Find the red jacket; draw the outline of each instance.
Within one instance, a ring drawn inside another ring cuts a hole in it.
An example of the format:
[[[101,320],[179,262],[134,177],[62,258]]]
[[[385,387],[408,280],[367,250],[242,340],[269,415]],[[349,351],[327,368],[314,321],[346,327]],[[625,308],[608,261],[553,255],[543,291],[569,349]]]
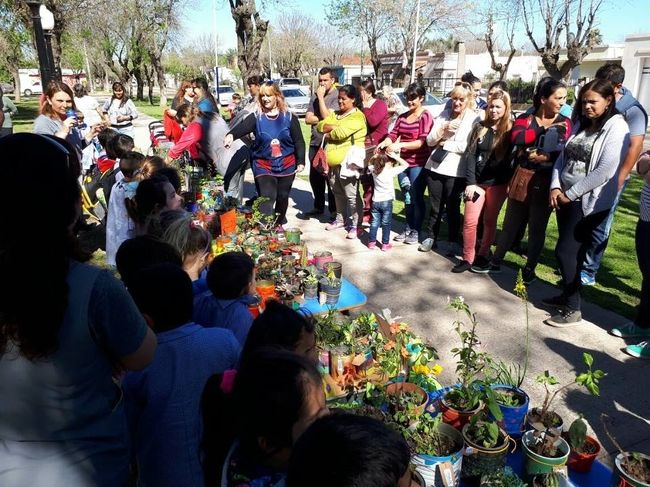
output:
[[[185,150],[189,151],[190,155],[192,159],[199,159],[199,154],[200,142],[202,138],[202,127],[200,121],[194,121],[189,124],[178,141],[169,152],[169,156],[173,159],[179,158]]]

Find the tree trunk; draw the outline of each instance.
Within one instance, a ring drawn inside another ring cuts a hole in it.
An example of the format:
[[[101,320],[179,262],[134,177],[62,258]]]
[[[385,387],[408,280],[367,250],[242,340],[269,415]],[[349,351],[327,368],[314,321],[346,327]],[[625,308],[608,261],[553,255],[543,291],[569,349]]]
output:
[[[380,69],[382,64],[378,53],[376,40],[368,39],[368,43],[370,52],[371,63],[372,63],[375,76],[375,79],[378,80],[380,76]]]
[[[259,53],[268,29],[268,22],[262,19],[256,9],[255,0],[229,0],[231,8],[231,14],[235,22],[236,26],[238,57],[237,63],[243,79],[247,79],[249,76],[261,74],[261,64],[259,60]]]
[[[140,101],[144,100],[144,82],[142,73],[140,68],[132,70],[132,74],[135,79],[137,84],[136,95],[135,99]]]
[[[167,89],[164,69],[161,63],[157,60],[152,60],[155,70],[160,93],[160,101],[159,106],[164,107],[167,105],[167,100],[166,89]]]
[[[14,82],[15,89],[14,94],[16,103],[20,103],[21,101],[21,92],[22,90],[20,81],[20,77],[18,69],[14,69],[16,70],[12,70],[12,75]]]

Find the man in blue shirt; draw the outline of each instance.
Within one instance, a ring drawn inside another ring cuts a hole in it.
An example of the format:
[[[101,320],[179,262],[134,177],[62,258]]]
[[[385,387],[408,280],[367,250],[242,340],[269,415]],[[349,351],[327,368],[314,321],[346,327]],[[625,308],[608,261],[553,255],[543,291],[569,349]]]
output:
[[[648,116],[641,105],[623,85],[625,74],[624,68],[618,64],[608,62],[597,70],[595,78],[609,80],[614,86],[616,101],[616,108],[624,117],[628,125],[630,133],[630,142],[629,149],[624,159],[621,163],[618,174],[618,185],[619,191],[617,197],[608,217],[593,233],[592,246],[587,252],[581,273],[581,281],[583,285],[594,285],[596,281],[596,275],[600,266],[607,244],[615,212],[630,175],[643,149],[643,143],[648,123]]]

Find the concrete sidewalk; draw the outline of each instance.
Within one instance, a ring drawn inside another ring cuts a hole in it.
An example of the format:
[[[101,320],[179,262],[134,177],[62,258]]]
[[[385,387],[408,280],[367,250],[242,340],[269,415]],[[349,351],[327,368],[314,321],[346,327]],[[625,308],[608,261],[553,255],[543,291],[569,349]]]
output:
[[[479,322],[478,333],[482,349],[498,359],[523,364],[525,356],[525,315],[523,302],[513,294],[516,275],[515,270],[504,267],[502,273],[495,276],[469,273],[456,274],[449,272],[457,260],[445,256],[445,243],[435,252],[419,252],[416,245],[396,243],[390,252],[370,251],[366,246],[367,233],[359,240],[346,240],[344,230],[324,231],[324,220],[306,219],[298,212],[311,210],[312,198],[309,183],[298,177],[293,186],[287,226],[299,226],[310,251],[330,250],[343,265],[345,276],[368,295],[368,309],[375,311],[390,307],[394,316],[399,315],[437,348],[444,371],[442,379],[447,385],[455,381],[455,361],[449,351],[460,343],[452,325],[455,315],[447,306],[449,297],[463,296],[477,316]],[[582,353],[586,351],[594,356],[594,366],[609,374],[601,381],[601,397],[593,397],[583,388],[575,386],[558,395],[552,405],[569,424],[580,412],[584,415],[604,447],[603,460],[612,463],[608,453],[615,453],[615,447],[605,435],[600,419],[601,412],[607,414],[613,423],[610,428],[623,448],[650,454],[650,362],[631,358],[622,352],[626,341],[609,335],[608,330],[625,322],[623,317],[591,303],[584,303],[583,312],[585,324],[565,329],[552,328],[542,322],[551,314],[541,306],[541,299],[559,294],[558,288],[536,280],[529,288],[530,354],[528,372],[524,387],[531,397],[531,406],[541,405],[544,395],[544,388],[535,382],[535,376],[548,370],[559,379],[560,386],[572,382],[577,372],[583,372]],[[402,228],[394,221],[393,234]]]
[[[523,303],[512,292],[515,282],[515,270],[504,267],[501,274],[494,276],[469,273],[456,274],[449,272],[456,261],[445,256],[445,243],[435,252],[419,252],[416,245],[394,244],[394,248],[387,253],[366,248],[367,233],[359,240],[346,240],[344,230],[324,231],[325,220],[307,219],[300,214],[312,208],[312,196],[309,184],[304,178],[308,169],[294,181],[286,227],[297,226],[303,231],[302,237],[311,251],[330,250],[343,265],[345,276],[368,296],[368,310],[375,311],[390,307],[394,316],[400,316],[438,349],[443,370],[442,381],[446,384],[455,383],[455,362],[449,351],[460,343],[453,327],[454,313],[447,308],[448,299],[461,295],[477,315],[479,323],[478,332],[482,348],[497,359],[523,364],[525,356],[525,315]],[[558,329],[547,326],[542,321],[551,315],[541,305],[541,299],[559,294],[558,288],[536,280],[529,288],[530,356],[527,377],[523,387],[530,396],[532,406],[541,405],[544,395],[544,388],[535,382],[535,377],[547,369],[563,385],[573,381],[577,373],[583,371],[582,352],[593,354],[595,367],[609,374],[601,381],[601,397],[593,397],[583,388],[573,386],[557,396],[552,406],[569,423],[582,412],[604,448],[600,458],[611,465],[615,447],[605,434],[600,419],[602,413],[607,414],[612,424],[609,428],[623,448],[650,454],[650,362],[632,358],[621,352],[625,345],[631,343],[609,335],[608,330],[625,322],[623,317],[591,303],[583,303],[584,324],[566,329]],[[145,150],[149,145],[147,125],[153,118],[142,116],[135,121],[137,133],[135,145]],[[253,195],[254,189],[249,179],[245,187],[246,197]],[[394,221],[393,233],[401,230],[400,224]]]

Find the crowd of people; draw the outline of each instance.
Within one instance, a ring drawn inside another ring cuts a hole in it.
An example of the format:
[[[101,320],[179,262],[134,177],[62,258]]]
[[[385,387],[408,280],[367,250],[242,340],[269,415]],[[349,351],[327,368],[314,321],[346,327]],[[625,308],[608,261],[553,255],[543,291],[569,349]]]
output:
[[[21,155],[21,163],[0,162],[0,177],[7,187],[0,195],[0,217],[7,231],[0,240],[0,273],[7,284],[0,295],[0,485],[207,485],[263,487],[313,485],[411,487],[419,484],[409,469],[409,450],[403,438],[376,420],[328,412],[319,371],[313,320],[273,300],[256,319],[249,311],[255,287],[255,263],[246,253],[228,252],[209,260],[212,236],[183,209],[181,176],[168,160],[184,156],[224,175],[227,190],[242,198],[244,173],[251,166],[262,211],[272,216],[281,233],[295,176],[310,162],[314,218],[331,213],[325,231],[344,229],[346,238],[357,241],[369,224],[368,248],[389,251],[396,177],[405,203],[406,227],[392,239],[428,251],[437,247],[445,220],[450,249],[463,255],[451,272],[499,272],[502,259],[528,229],[528,254],[522,277],[532,283],[551,214],[555,209],[559,234],[555,252],[562,279],[562,293],[544,301],[559,312],[546,322],[559,328],[581,323],[580,288],[594,281],[618,201],[633,168],[645,179],[636,236],[637,255],[643,278],[640,307],[635,321],[611,330],[618,337],[650,337],[650,154],[641,154],[648,116],[623,86],[623,68],[607,64],[578,93],[572,115],[566,112],[567,86],[547,77],[537,83],[532,108],[513,120],[508,86],[499,81],[480,99],[480,81],[469,74],[452,89],[448,105],[436,118],[423,106],[426,90],[415,83],[404,90],[406,108],[403,112],[368,79],[359,86],[337,84],[333,69],[323,67],[305,118],[313,133],[307,150],[297,117],[289,111],[279,86],[256,76],[247,80],[249,96],[230,107],[231,121],[224,121],[204,79],[183,82],[166,113],[166,131],[175,143],[167,160],[138,153],[132,134],[137,112],[121,84],[113,84],[113,96],[101,108],[82,88],[53,82],[47,88],[33,134],[9,134],[0,138],[0,153]],[[90,254],[79,245],[82,197],[104,203],[108,271],[87,264]],[[646,340],[625,349],[635,357],[650,358],[650,343]],[[24,215],[42,212],[44,200],[49,214],[36,225],[24,225]],[[499,238],[496,221],[504,203],[508,204]],[[38,198],[23,198],[25,178]],[[322,469],[324,456],[340,468]],[[425,225],[426,192],[432,207]]]

